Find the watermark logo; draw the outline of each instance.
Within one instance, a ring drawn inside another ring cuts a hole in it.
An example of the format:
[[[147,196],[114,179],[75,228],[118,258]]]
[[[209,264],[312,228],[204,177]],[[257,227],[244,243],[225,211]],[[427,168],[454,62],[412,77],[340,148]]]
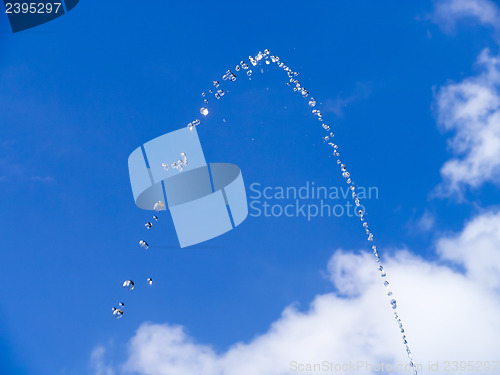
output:
[[[392,374],[397,373],[407,373],[412,369],[410,363],[396,363],[376,362],[364,361],[364,360],[340,362],[326,360],[319,362],[308,362],[290,361],[289,366],[290,372],[295,373],[322,373],[337,374],[360,373],[365,373],[369,374],[378,373]],[[418,371],[422,371],[423,365],[421,364],[415,364]]]
[[[361,204],[358,206],[352,204],[348,199],[353,193],[348,186],[336,187],[338,186],[317,186],[314,181],[306,181],[302,186],[267,186],[258,182],[250,183],[250,192],[249,215],[253,217],[302,217],[309,221],[319,217],[359,216],[359,211],[365,212],[365,207]],[[356,188],[356,195],[360,200],[373,199],[378,199],[378,187],[366,187],[360,186]]]
[[[245,188],[240,168],[234,164],[224,163],[207,163],[195,127],[187,127],[163,135],[146,143],[132,152],[128,160],[130,181],[136,205],[144,210],[166,210],[170,211],[179,242],[181,247],[191,246],[218,236],[234,228],[244,221],[248,214],[248,209]]]
[[[50,1],[46,0],[26,1],[18,1],[4,0],[5,12],[7,14],[13,33],[29,29],[50,21],[63,15],[72,9],[78,4],[79,0],[60,0]]]

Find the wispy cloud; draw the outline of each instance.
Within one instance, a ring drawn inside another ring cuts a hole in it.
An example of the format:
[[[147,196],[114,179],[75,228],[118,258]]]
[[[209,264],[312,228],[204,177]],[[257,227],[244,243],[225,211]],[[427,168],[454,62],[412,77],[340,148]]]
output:
[[[342,95],[339,93],[335,99],[327,99],[324,106],[324,112],[330,112],[334,114],[339,117],[343,116],[344,111],[347,106],[351,103],[357,100],[366,98],[370,95],[371,91],[369,86],[358,82],[355,88],[353,93],[349,95]]]
[[[497,6],[489,0],[440,0],[435,2],[435,7],[431,19],[441,27],[446,32],[451,32],[455,31],[456,25],[459,20],[466,18],[476,21],[484,25],[489,26],[498,31],[500,27],[500,12]]]
[[[51,176],[38,174],[33,168],[29,168],[18,162],[11,156],[0,157],[0,183],[9,182],[30,181],[44,183],[52,183],[56,180]],[[0,143],[0,152],[5,155],[11,155],[13,150],[14,142],[10,141],[4,141]]]
[[[113,375],[116,373],[111,366],[107,364],[105,358],[106,350],[104,346],[98,346],[94,348],[91,354],[91,365],[96,375]]]
[[[382,297],[385,293],[372,256],[366,253],[337,250],[328,263],[328,274],[336,289],[335,293],[316,295],[307,312],[300,312],[292,306],[285,308],[280,318],[272,323],[267,332],[248,342],[238,342],[220,355],[210,346],[197,343],[181,326],[148,323],[141,325],[129,344],[129,358],[121,368],[124,373],[132,372],[142,375],[194,374],[215,375],[232,374],[251,375],[278,375],[294,373],[291,362],[304,363],[320,363],[324,361],[339,363],[357,362],[405,364],[407,360],[389,304]],[[428,262],[405,251],[399,251],[386,260],[386,266],[406,329],[417,362],[426,366],[437,361],[443,366],[445,361],[456,359],[478,361],[498,357],[500,322],[500,247],[500,212],[489,212],[477,217],[467,224],[462,232],[447,236],[437,242],[438,262]],[[377,372],[363,369],[363,373],[372,374]],[[468,370],[463,374],[472,374],[476,371]]]
[[[412,219],[408,225],[409,229],[413,232],[418,232],[422,233],[429,232],[434,228],[435,222],[435,217],[432,213],[427,210],[425,210],[423,214],[416,220],[414,222]]]

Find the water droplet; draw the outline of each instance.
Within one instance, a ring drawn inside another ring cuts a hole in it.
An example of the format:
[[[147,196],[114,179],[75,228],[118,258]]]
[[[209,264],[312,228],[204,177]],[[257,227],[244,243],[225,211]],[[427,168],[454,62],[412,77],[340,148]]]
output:
[[[131,280],[127,280],[123,282],[123,286],[124,288],[128,288],[129,290],[133,290],[134,288],[134,282]]]
[[[393,309],[396,309],[397,308],[397,304],[395,299],[392,299],[390,302]]]
[[[329,136],[326,136],[322,137],[322,138],[326,143],[329,139]]]
[[[205,116],[207,116],[209,112],[207,108],[203,107],[200,108],[200,113]]]
[[[202,92],[201,96],[202,94],[202,97],[205,97],[206,93],[204,92]]]
[[[152,227],[152,223],[151,222],[147,222],[145,225],[146,228],[149,229]]]
[[[385,277],[386,276],[386,272],[384,270],[383,266],[379,266],[379,270],[381,273],[381,277]]]
[[[355,204],[356,206],[360,206],[360,203],[359,198],[355,198]]]
[[[248,70],[246,74],[248,75],[246,76],[251,76],[252,72],[252,70]]]
[[[348,178],[350,175],[350,173],[346,171],[347,172],[343,172],[342,175],[344,178]]]
[[[228,121],[224,118],[221,120],[224,122]]]
[[[369,223],[365,222],[362,224],[364,228],[368,228],[368,224]]]
[[[268,65],[271,63],[269,62],[271,61],[267,60],[264,62]]]
[[[277,56],[270,56],[271,61],[274,63],[280,62],[279,61],[279,57]]]
[[[322,126],[326,131],[330,131],[330,126],[326,124],[322,124]]]
[[[238,71],[240,70],[240,65],[236,65],[235,70]]]
[[[152,278],[148,278],[147,281],[148,284],[151,285],[152,285],[153,281]]]
[[[346,171],[346,165],[345,164],[341,164],[341,169],[342,171]]]
[[[147,250],[149,249],[149,245],[143,240],[140,240],[139,243],[139,245],[143,248]]]
[[[112,309],[113,316],[118,319],[122,317],[123,315],[123,310],[115,308],[114,306]]]
[[[312,97],[311,97],[308,103],[310,105],[308,106],[314,107],[316,104],[316,102],[314,98]]]
[[[158,212],[165,209],[165,205],[164,202],[160,201],[159,201],[154,204],[153,209]]]
[[[218,88],[220,83],[218,82],[220,81],[215,80],[214,79],[213,84],[216,88]]]
[[[119,302],[119,305],[120,307],[124,307],[124,303],[123,302]]]
[[[220,89],[217,91],[217,93],[220,97],[224,96],[225,93],[224,90]]]
[[[155,215],[154,214],[153,218],[156,222],[157,221],[160,219]]]
[[[385,280],[384,285],[386,288],[389,287],[389,283],[390,282],[386,281]]]
[[[373,241],[373,235],[371,232],[368,237],[368,241]]]
[[[243,61],[241,61],[240,64],[242,68],[246,70],[246,69],[250,68],[248,67],[250,66]]]

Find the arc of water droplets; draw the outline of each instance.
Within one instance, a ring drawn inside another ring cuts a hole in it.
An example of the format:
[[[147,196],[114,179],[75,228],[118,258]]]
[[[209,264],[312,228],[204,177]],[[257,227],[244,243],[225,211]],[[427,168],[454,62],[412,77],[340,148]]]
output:
[[[333,149],[333,155],[337,158],[337,162],[340,166],[341,172],[352,192],[351,196],[358,211],[362,226],[367,236],[367,240],[372,243],[374,240],[373,232],[369,229],[369,225],[365,218],[366,212],[359,208],[361,204],[356,192],[356,187],[346,166],[341,160],[338,145],[331,141],[334,135],[329,125],[324,122],[323,115],[320,110],[315,108],[311,112],[321,123],[322,128],[329,134],[321,138]],[[311,108],[316,106],[316,100],[309,96],[309,91],[301,85],[300,81],[296,77],[300,74],[283,63],[278,56],[269,54],[271,52],[267,49],[254,56],[249,56],[249,61],[252,66],[256,67],[264,61],[266,65],[275,64],[287,73],[289,80],[286,85],[293,87],[293,91],[299,93],[305,98],[309,97],[308,104]],[[414,374],[418,375],[417,369],[407,339],[402,321],[398,313],[397,304],[392,292],[389,288],[389,284],[377,247],[373,245],[372,250],[377,263],[379,272],[384,282],[394,315],[399,327],[406,350],[410,366]],[[246,75],[251,79],[252,71],[247,63],[242,61],[235,67],[235,71],[239,72],[241,68],[246,71]],[[226,81],[232,82],[236,81],[237,77],[231,70],[227,70],[222,79]],[[202,115],[207,116],[209,112],[207,108],[203,107],[199,110]],[[220,85],[219,81],[212,82],[217,90]],[[194,124],[192,122],[188,124],[188,128],[192,129]],[[215,98],[220,100],[221,96],[216,93]],[[208,99],[204,99],[204,106],[208,103]],[[197,126],[200,122],[199,120],[195,120]],[[202,93],[202,97],[205,97],[205,93]],[[263,73],[263,68],[259,70]],[[208,93],[212,93],[211,89]]]

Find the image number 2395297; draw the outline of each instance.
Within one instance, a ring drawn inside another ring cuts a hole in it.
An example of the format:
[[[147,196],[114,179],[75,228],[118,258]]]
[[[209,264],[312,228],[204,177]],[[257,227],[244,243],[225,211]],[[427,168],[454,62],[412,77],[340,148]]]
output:
[[[29,1],[20,1],[4,0],[5,12],[7,14],[11,27],[13,33],[19,32],[28,29],[35,27],[50,21],[63,15],[67,12],[72,9],[78,4],[79,0],[55,0],[49,1],[45,0]]]

